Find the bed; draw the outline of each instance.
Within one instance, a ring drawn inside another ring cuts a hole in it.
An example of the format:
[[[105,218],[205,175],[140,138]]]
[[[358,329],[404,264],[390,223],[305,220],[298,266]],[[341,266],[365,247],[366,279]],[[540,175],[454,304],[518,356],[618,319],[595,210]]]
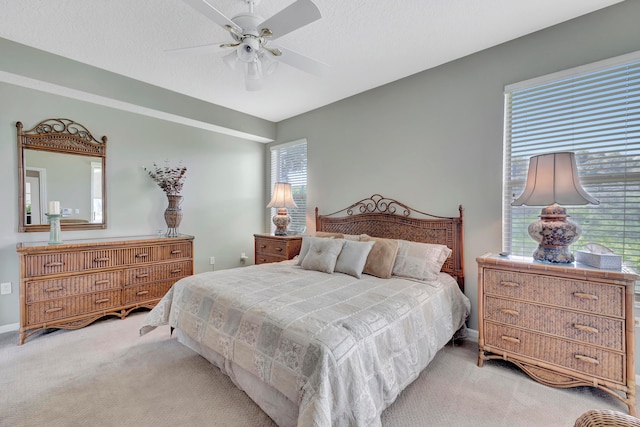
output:
[[[146,318],[140,332],[144,334],[161,325],[171,325],[181,343],[193,349],[221,369],[280,426],[379,426],[381,414],[420,373],[447,342],[463,331],[470,311],[470,303],[463,293],[463,208],[456,217],[439,217],[415,210],[397,201],[376,194],[331,214],[321,215],[316,207],[316,233],[304,237],[300,255],[293,260],[197,274],[178,281]]]

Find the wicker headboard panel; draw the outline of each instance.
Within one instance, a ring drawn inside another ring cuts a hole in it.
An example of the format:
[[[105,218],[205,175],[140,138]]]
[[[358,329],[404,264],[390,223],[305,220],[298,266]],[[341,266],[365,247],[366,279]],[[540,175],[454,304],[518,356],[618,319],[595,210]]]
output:
[[[366,234],[375,237],[398,239],[427,243],[443,244],[452,249],[452,253],[443,266],[442,271],[452,275],[457,281],[461,289],[464,290],[463,228],[463,207],[459,205],[459,217],[441,217],[422,212],[409,207],[395,200],[383,197],[377,193],[369,198],[361,200],[348,207],[327,215],[319,215],[318,208],[315,209],[317,231],[331,232],[347,234]]]

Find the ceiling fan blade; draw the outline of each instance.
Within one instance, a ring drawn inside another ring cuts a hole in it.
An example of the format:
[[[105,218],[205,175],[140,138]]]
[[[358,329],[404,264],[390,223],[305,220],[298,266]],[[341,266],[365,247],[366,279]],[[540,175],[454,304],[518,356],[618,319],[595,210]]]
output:
[[[228,26],[242,33],[242,28],[241,28],[205,0],[182,0],[187,4],[198,11],[217,24],[222,27],[226,29],[227,25]]]
[[[271,39],[274,40],[315,21],[321,18],[321,13],[315,4],[310,0],[298,0],[266,20],[258,26],[259,30],[266,28],[272,31]]]
[[[308,57],[286,48],[278,47],[278,48],[282,53],[282,55],[274,57],[279,61],[308,73],[318,76],[322,76],[329,69],[329,65]]]
[[[164,50],[168,53],[175,54],[188,53],[190,54],[196,52],[217,53],[223,50],[222,47],[234,47],[232,46],[228,46],[223,42],[216,43],[211,43],[200,45],[185,47]]]

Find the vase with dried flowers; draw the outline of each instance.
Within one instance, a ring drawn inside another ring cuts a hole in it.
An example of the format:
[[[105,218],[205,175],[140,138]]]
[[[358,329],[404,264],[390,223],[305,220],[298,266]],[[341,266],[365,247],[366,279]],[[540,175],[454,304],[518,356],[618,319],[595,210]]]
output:
[[[180,164],[177,166],[169,166],[167,160],[164,167],[159,167],[154,161],[152,169],[144,169],[149,175],[167,195],[168,202],[168,206],[165,211],[164,216],[168,229],[164,237],[177,237],[180,235],[178,228],[183,216],[180,205],[181,205],[183,197],[179,194],[182,189],[186,175],[187,168]]]

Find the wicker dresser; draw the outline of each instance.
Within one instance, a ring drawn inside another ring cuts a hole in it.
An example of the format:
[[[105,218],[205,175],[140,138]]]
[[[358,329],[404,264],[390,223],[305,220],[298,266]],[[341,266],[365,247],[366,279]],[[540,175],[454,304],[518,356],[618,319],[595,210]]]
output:
[[[255,264],[259,264],[284,261],[289,260],[299,254],[301,248],[302,240],[302,236],[278,236],[267,234],[255,234]]]
[[[123,318],[133,310],[140,307],[153,308],[177,279],[193,274],[193,237],[161,238],[144,236],[140,237],[70,241],[59,245],[49,245],[45,243],[18,243],[17,248],[20,265],[20,333],[19,344],[23,344],[26,338],[38,330],[49,328],[77,329],[88,325],[101,317],[113,315]]]
[[[533,262],[527,258],[486,254],[476,259],[479,267],[478,284],[479,348],[478,366],[488,359],[503,359],[514,363],[535,380],[554,387],[594,386],[612,394],[628,405],[630,414],[637,416],[635,389],[634,283],[638,276],[630,271],[603,270],[572,264],[564,265]]]

